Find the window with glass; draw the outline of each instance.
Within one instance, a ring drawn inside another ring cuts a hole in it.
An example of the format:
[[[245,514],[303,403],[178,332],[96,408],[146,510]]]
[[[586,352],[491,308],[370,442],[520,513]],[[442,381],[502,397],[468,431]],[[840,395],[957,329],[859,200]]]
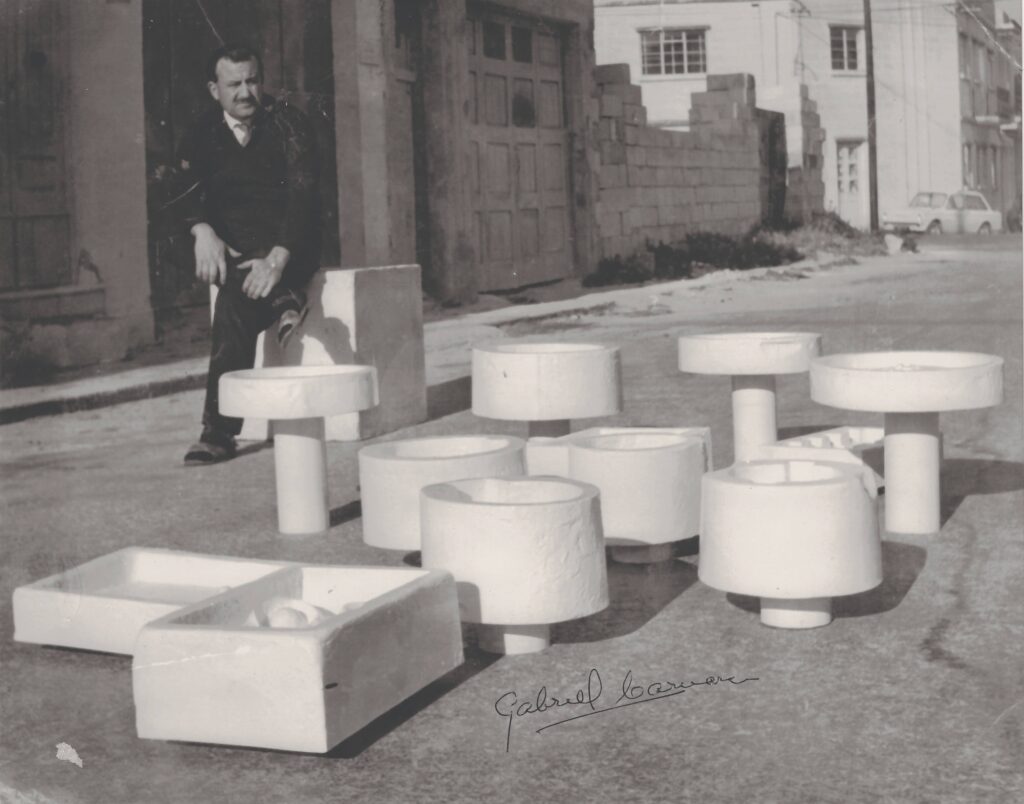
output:
[[[641,32],[642,60],[642,74],[647,75],[680,74],[698,74],[707,72],[706,41],[706,29],[660,29]]]
[[[830,31],[831,55],[832,70],[837,71],[856,71],[860,68],[858,54],[858,38],[861,28],[849,26],[831,26]]]

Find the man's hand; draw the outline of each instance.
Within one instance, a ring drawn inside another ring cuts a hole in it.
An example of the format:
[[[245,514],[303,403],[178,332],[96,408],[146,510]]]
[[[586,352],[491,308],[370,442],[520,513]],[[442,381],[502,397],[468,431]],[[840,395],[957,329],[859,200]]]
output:
[[[195,238],[194,250],[196,265],[196,276],[201,280],[209,284],[218,283],[223,284],[226,278],[225,245],[210,225],[203,223],[199,223],[192,227],[191,231]]]
[[[287,250],[276,246],[265,258],[247,260],[239,264],[239,269],[252,268],[243,282],[242,291],[251,299],[265,298],[281,279],[289,254]]]

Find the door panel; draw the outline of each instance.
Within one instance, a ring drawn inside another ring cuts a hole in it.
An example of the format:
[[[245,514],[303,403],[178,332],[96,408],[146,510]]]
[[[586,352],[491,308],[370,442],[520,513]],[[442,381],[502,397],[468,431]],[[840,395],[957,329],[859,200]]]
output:
[[[474,206],[477,210],[481,290],[510,288],[569,276],[573,268],[569,237],[569,193],[568,132],[565,126],[561,33],[538,20],[504,15],[489,8],[470,6],[467,28],[470,100],[465,117],[470,126],[470,180]]]
[[[863,141],[837,141],[838,215],[853,226],[863,226],[862,197],[862,175],[866,177],[866,164],[862,167]]]
[[[10,0],[0,4],[0,78],[3,95],[0,99],[0,290],[50,287],[70,283],[72,274],[69,256],[69,229],[67,207],[64,115],[66,84],[65,10],[59,0]]]

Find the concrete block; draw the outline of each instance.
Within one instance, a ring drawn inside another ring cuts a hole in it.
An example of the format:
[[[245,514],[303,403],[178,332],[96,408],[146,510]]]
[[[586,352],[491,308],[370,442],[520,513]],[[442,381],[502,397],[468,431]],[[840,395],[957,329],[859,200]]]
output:
[[[289,565],[284,562],[249,560],[150,548],[130,547],[99,557],[76,567],[15,589],[13,596],[14,636],[15,641],[132,655],[138,633],[147,623],[196,602],[267,575]]]
[[[628,185],[631,187],[641,187],[645,186],[645,175],[641,166],[631,165],[627,167],[627,175]]]
[[[620,165],[626,163],[628,155],[627,147],[621,142],[604,141],[599,144],[600,157],[602,165]]]
[[[623,117],[623,103],[622,99],[614,95],[608,94],[602,94],[600,100],[600,117]]]
[[[599,186],[602,190],[624,186],[627,182],[626,166],[623,164],[602,164],[598,169],[598,180]],[[607,198],[607,194],[602,194],[602,198]]]
[[[255,367],[340,365],[354,363],[374,366],[377,370],[381,404],[371,410],[328,417],[324,431],[328,440],[343,441],[362,440],[424,421],[426,417],[426,388],[420,272],[418,264],[348,269],[325,269],[315,275],[308,290],[310,310],[302,329],[290,340],[285,350],[281,350],[274,337],[259,336]],[[270,435],[266,420],[246,418],[240,437],[244,440],[264,440]],[[211,306],[216,299],[216,287],[211,287]]]
[[[624,102],[623,109],[623,116],[627,124],[640,125],[646,125],[647,121],[647,112],[646,108],[638,103],[634,103]]]
[[[598,65],[594,67],[594,82],[600,85],[609,84],[631,84],[630,68],[629,64],[625,63]]]
[[[625,106],[640,104],[642,103],[642,92],[639,86],[626,83],[603,84],[601,88],[602,94],[610,94],[622,99]]]
[[[463,661],[462,638],[454,580],[447,572],[410,569],[326,566],[294,566],[152,622],[139,635],[132,670],[137,731],[140,738],[249,746],[282,750],[324,753]]]
[[[631,146],[626,149],[626,163],[629,165],[647,165],[647,149],[640,146]]]

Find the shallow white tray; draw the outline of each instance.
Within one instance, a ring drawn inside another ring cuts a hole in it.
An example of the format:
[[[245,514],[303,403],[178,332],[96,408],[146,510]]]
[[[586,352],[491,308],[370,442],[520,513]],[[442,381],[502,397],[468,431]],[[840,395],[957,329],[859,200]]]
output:
[[[125,654],[131,654],[138,633],[145,624],[159,617],[286,567],[288,563],[216,556],[152,548],[129,547],[98,558],[74,568],[14,589],[13,604],[16,641]]]

